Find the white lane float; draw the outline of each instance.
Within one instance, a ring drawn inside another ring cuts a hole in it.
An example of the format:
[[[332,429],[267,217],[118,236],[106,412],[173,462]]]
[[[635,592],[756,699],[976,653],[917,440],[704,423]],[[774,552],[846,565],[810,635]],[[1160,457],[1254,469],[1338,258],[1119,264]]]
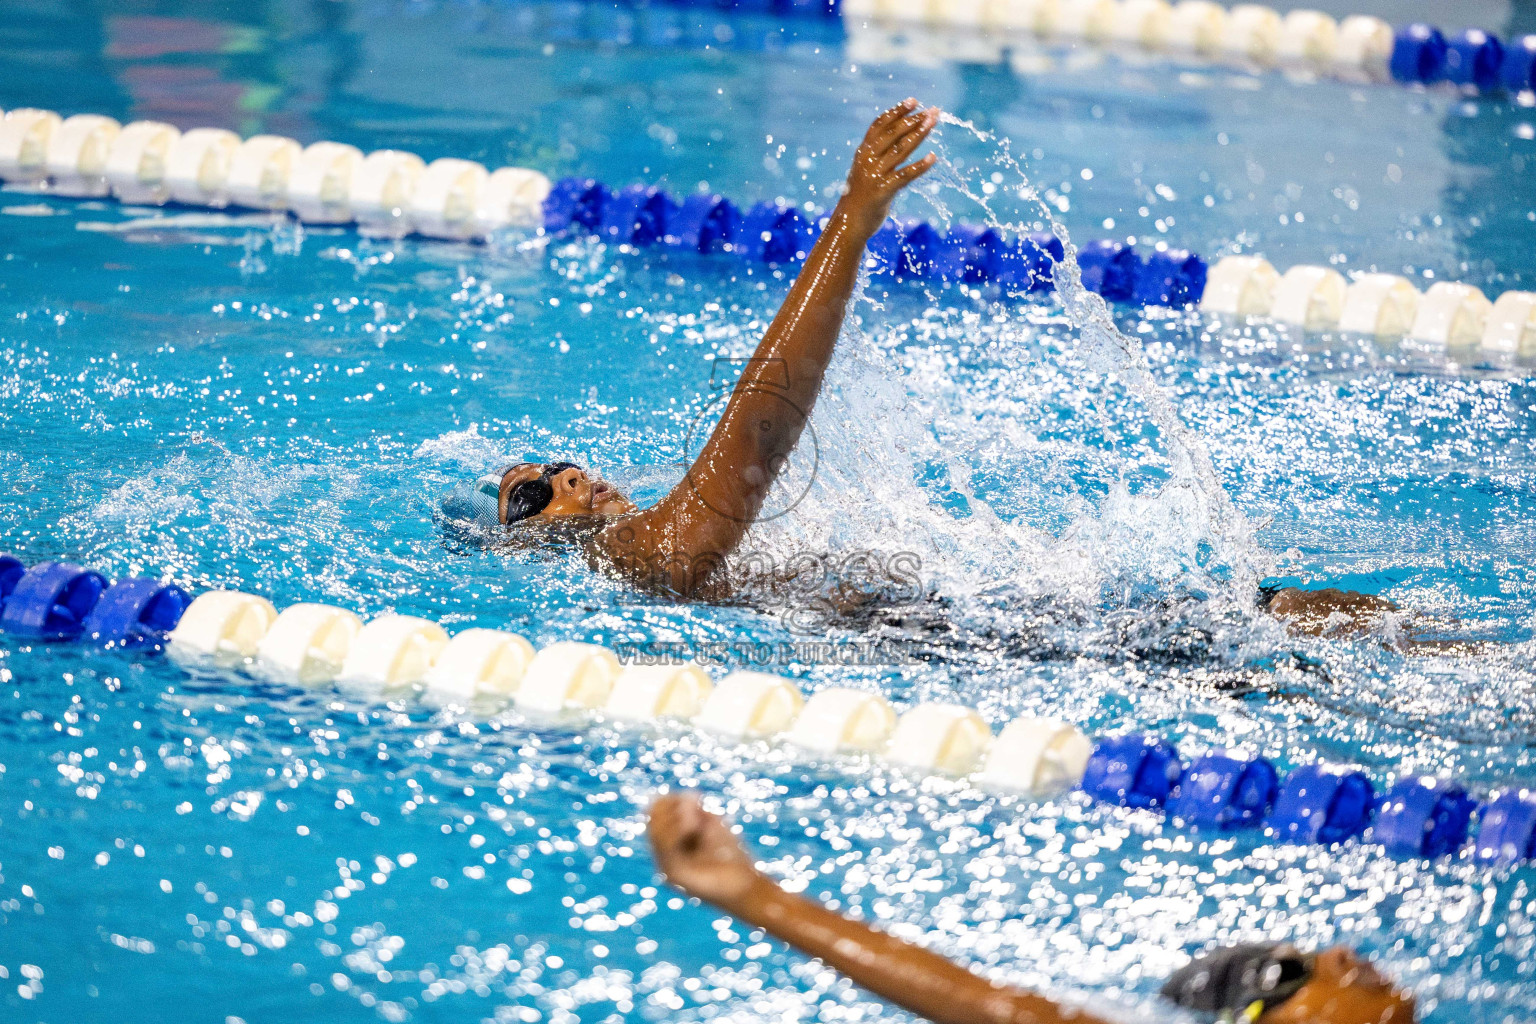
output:
[[[939,26],[950,26],[973,29],[982,27],[985,23],[987,5],[993,0],[930,0],[925,9],[927,22]]]
[[[474,211],[474,233],[478,236],[488,236],[498,230],[509,228],[534,229],[542,223],[543,202],[553,187],[551,181],[540,172],[528,168],[503,167],[490,174],[480,188]]]
[[[1150,50],[1161,50],[1167,45],[1173,16],[1173,7],[1165,0],[1124,0],[1108,28],[1108,38],[1120,44]]]
[[[1042,37],[1049,37],[1055,33],[1062,14],[1062,0],[992,0],[987,9],[986,23],[1008,32],[1029,33]]]
[[[1341,274],[1329,268],[1310,265],[1298,265],[1287,270],[1276,286],[1274,303],[1269,314],[1275,319],[1298,326],[1309,332],[1330,329],[1338,324],[1345,296],[1347,285]]]
[[[511,632],[473,627],[455,634],[438,653],[424,679],[426,690],[435,696],[463,701],[484,697],[508,699],[517,693],[535,656],[533,645],[526,638]]]
[[[1220,44],[1220,50],[1228,56],[1247,60],[1266,66],[1272,63],[1281,34],[1283,22],[1278,12],[1268,7],[1256,4],[1238,4],[1229,9]]]
[[[1408,336],[1415,341],[1432,346],[1456,349],[1480,345],[1488,317],[1493,305],[1480,290],[1470,285],[1450,282],[1439,282],[1429,287],[1420,300],[1417,312]]]
[[[1020,718],[1006,725],[992,745],[984,766],[977,777],[978,783],[990,788],[1022,793],[1041,793],[1070,788],[1082,781],[1093,748],[1090,740],[1082,731],[1067,723],[1054,719]]]
[[[51,180],[50,191],[58,195],[78,198],[103,196],[109,194],[109,185],[105,176],[107,160],[113,143],[121,131],[121,125],[113,118],[88,114],[79,114],[64,119],[51,135],[47,146],[45,161],[48,175]]]
[[[113,194],[123,203],[161,205],[171,197],[166,177],[170,153],[181,133],[175,126],[155,121],[136,121],[124,126],[111,143],[103,173]]]
[[[221,659],[238,660],[256,656],[261,641],[277,618],[277,611],[271,602],[265,598],[237,591],[206,591],[195,598],[167,638],[171,654],[201,655]]]
[[[410,201],[410,215],[414,230],[418,233],[437,238],[463,240],[475,237],[478,232],[476,214],[481,192],[490,177],[487,168],[476,162],[452,158],[442,158],[428,164],[417,182]]]
[[[595,709],[605,704],[623,667],[612,651],[600,645],[575,642],[557,642],[538,651],[528,666],[514,699],[518,707],[535,712],[554,713],[569,708]]]
[[[1299,9],[1290,11],[1283,18],[1279,34],[1275,42],[1275,57],[1280,63],[1293,66],[1323,68],[1333,63],[1337,51],[1338,25],[1334,18],[1317,10]]]
[[[1115,0],[1062,0],[1054,21],[1050,28],[1050,36],[1065,41],[1101,42],[1108,37],[1118,12]]]
[[[258,645],[256,657],[258,667],[263,673],[281,680],[307,686],[316,686],[331,683],[342,670],[356,637],[363,627],[361,618],[349,610],[318,603],[299,603],[281,611]]]
[[[1173,7],[1166,37],[1166,45],[1171,50],[1207,56],[1214,55],[1220,50],[1226,29],[1228,17],[1226,8],[1209,0],[1182,0]]]
[[[353,218],[350,202],[353,178],[363,159],[361,151],[350,145],[321,141],[304,148],[292,166],[287,181],[286,206],[303,222],[315,224],[340,224],[350,222]]]
[[[625,721],[652,721],[663,718],[691,719],[700,713],[713,689],[713,682],[703,668],[693,663],[659,665],[626,665],[614,681],[611,692],[602,709],[609,718]]]
[[[293,139],[274,135],[256,135],[244,140],[232,155],[226,186],[230,202],[237,206],[266,210],[286,209],[290,176],[303,151],[301,146]]]
[[[369,621],[356,635],[336,680],[338,685],[350,690],[372,693],[411,686],[423,680],[440,652],[448,644],[448,636],[441,626],[429,620],[413,616],[386,614]]]
[[[871,752],[880,750],[887,744],[896,724],[897,716],[889,701],[877,694],[845,688],[832,687],[816,691],[803,707],[786,737],[787,742],[807,750],[828,755],[849,752]]]
[[[399,237],[410,233],[412,227],[409,211],[410,201],[426,165],[422,159],[414,154],[393,150],[379,150],[367,155],[354,171],[349,199],[351,211],[361,233],[389,237]]]
[[[226,206],[229,200],[227,188],[232,160],[241,143],[240,137],[233,132],[224,129],[196,128],[181,134],[172,145],[167,158],[166,182],[171,198],[185,204],[219,208]]]
[[[966,775],[973,771],[987,751],[993,739],[989,726],[973,709],[953,704],[929,703],[914,707],[899,718],[885,753],[886,760],[896,764],[952,776]]]
[[[1414,322],[1421,295],[1405,277],[1385,273],[1366,273],[1349,283],[1338,323],[1339,330],[1382,338],[1396,338],[1406,334]]]
[[[0,179],[14,183],[30,183],[43,181],[48,174],[47,163],[48,145],[52,135],[62,123],[62,118],[54,111],[32,108],[17,108],[7,112],[0,119]]]
[[[1200,300],[1201,308],[1208,311],[1235,316],[1267,316],[1273,308],[1280,275],[1265,258],[1254,256],[1228,256],[1220,259],[1208,272],[1207,284]]]
[[[767,738],[777,736],[790,728],[805,704],[805,697],[792,681],[764,673],[738,670],[727,676],[716,685],[693,722],[703,730],[726,736],[742,738]]]
[[[1482,350],[1492,353],[1504,353],[1525,356],[1536,355],[1536,293],[1512,291],[1502,294],[1489,311],[1482,341]]]
[[[1335,44],[1333,63],[1335,73],[1346,80],[1367,81],[1385,80],[1390,77],[1389,66],[1395,43],[1395,34],[1391,25],[1376,16],[1354,15],[1345,18],[1340,22]]]

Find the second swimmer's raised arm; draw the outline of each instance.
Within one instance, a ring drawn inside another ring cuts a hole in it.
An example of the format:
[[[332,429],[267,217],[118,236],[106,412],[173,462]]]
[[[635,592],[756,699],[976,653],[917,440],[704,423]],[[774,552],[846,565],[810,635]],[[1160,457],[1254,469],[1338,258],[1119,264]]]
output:
[[[866,243],[885,221],[895,195],[934,165],[933,154],[904,165],[938,122],[937,108],[919,109],[910,98],[875,119],[855,155],[846,190],[735,389],[721,419],[682,482],[655,506],[610,526],[600,537],[600,548],[624,573],[690,596],[709,584],[711,571],[734,549],[756,518],[770,488],[798,440],[820,390],[854,288]]]
[[[694,797],[671,793],[658,799],[651,809],[648,831],[657,865],[670,883],[826,963],[884,999],[938,1024],[1107,1024],[1101,1017],[1032,992],[994,983],[937,954],[790,893],[761,873],[723,820],[705,811]]]

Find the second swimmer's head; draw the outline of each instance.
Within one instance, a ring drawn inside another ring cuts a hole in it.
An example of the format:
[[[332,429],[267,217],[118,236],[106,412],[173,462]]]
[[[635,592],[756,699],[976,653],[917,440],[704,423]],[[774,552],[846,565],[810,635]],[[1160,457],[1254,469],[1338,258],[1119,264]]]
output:
[[[523,462],[503,466],[478,478],[469,489],[456,495],[459,517],[473,520],[482,525],[510,524],[532,519],[592,515],[615,515],[636,511],[636,506],[608,483],[592,476],[572,462],[536,463]]]

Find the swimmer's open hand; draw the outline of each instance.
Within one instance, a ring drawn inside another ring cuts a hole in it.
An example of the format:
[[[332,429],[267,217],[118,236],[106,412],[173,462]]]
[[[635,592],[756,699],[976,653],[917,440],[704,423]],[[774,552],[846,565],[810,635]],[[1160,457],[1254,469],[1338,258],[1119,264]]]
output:
[[[648,830],[656,863],[668,881],[686,893],[727,909],[748,893],[760,876],[753,863],[724,820],[706,811],[695,797],[671,793],[658,799],[651,808]]]
[[[925,173],[935,164],[937,157],[931,153],[911,163],[902,166],[928,136],[938,122],[940,111],[935,106],[918,111],[916,99],[909,98],[879,116],[871,125],[856,153],[848,176],[846,193],[840,205],[861,229],[871,236],[883,224],[889,213],[890,204],[899,191]]]

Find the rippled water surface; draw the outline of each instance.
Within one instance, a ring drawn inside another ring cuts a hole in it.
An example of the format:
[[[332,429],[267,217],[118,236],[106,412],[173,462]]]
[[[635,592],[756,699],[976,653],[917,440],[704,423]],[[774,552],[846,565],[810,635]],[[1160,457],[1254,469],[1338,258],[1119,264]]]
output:
[[[1536,610],[1536,394],[1527,369],[1164,311],[1113,310],[1129,349],[1077,328],[1054,298],[1010,302],[949,286],[876,285],[859,302],[803,450],[751,547],[763,556],[915,557],[918,601],[862,618],[772,596],[732,607],[681,606],[626,592],[562,550],[486,550],[445,536],[432,514],[446,488],[507,456],[572,457],[650,499],[668,487],[788,288],[782,274],[709,259],[508,237],[486,247],[375,241],[250,214],[137,209],[3,192],[0,211],[0,550],[212,586],[521,631],[534,640],[688,644],[724,671],[764,654],[805,683],[975,704],[996,726],[1021,713],[1060,715],[1092,733],[1144,728],[1173,738],[1185,754],[1237,744],[1289,766],[1319,757],[1362,764],[1382,785],[1402,771],[1450,773],[1475,787],[1536,780],[1531,622]],[[1398,862],[1359,842],[1328,851],[1180,832],[1155,817],[1061,799],[1025,802],[856,761],[814,765],[782,749],[718,744],[677,727],[648,731],[280,688],[241,672],[0,639],[0,1017],[9,1021],[906,1020],[837,977],[659,886],[642,835],[642,809],[661,786],[697,786],[737,819],[773,870],[799,887],[1011,980],[1102,1004],[1125,1019],[1177,1019],[1152,999],[1161,976],[1212,940],[1267,936],[1360,946],[1418,992],[1430,1022],[1536,1020],[1530,868],[1491,873],[1464,860]],[[1116,236],[1222,252],[1471,281],[1491,292],[1536,285],[1536,110],[1525,104],[1079,56],[1023,77],[1003,65],[936,63],[827,26],[545,5],[272,3],[72,7],[0,2],[0,102],[274,132],[574,173],[824,204],[873,111],[912,93],[977,126],[938,132],[948,168],[904,212],[980,220],[960,184],[1009,222],[1038,219],[992,137],[1003,139],[1074,240]],[[1404,654],[1384,641],[1293,639],[1252,608],[1254,577],[1353,586],[1398,600],[1430,638],[1465,642],[1456,654]],[[1187,444],[1156,425],[1165,401],[1189,429]]]

